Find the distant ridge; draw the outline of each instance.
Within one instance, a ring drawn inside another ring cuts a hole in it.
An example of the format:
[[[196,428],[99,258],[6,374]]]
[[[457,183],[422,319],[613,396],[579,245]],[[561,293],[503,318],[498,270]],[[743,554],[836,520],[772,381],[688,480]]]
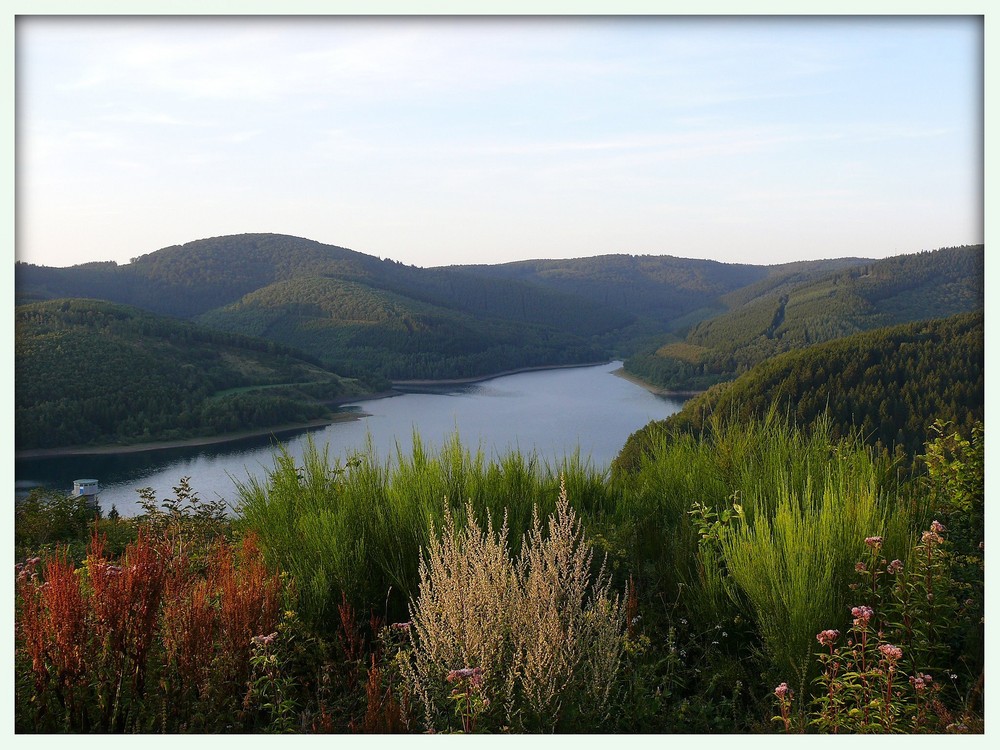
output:
[[[128,264],[90,263],[69,268],[49,268],[20,263],[14,268],[18,303],[73,297],[101,299],[191,321],[216,330],[259,337],[298,348],[343,375],[401,380],[465,378],[525,367],[548,366],[626,358],[629,374],[675,389],[696,389],[733,377],[769,356],[808,344],[882,325],[976,309],[982,304],[982,247],[948,249],[880,261],[846,258],[766,266],[649,255],[616,254],[566,260],[536,260],[502,264],[420,268],[307,239],[278,234],[243,234],[203,239],[141,255]]]

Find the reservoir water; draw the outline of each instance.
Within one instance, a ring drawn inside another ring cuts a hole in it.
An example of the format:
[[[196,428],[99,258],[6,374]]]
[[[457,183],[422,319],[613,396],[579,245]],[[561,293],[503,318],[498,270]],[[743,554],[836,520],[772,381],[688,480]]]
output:
[[[15,479],[21,488],[38,485],[69,490],[76,478],[96,478],[101,482],[100,504],[105,514],[113,504],[123,516],[139,513],[137,489],[151,486],[159,499],[169,496],[182,477],[190,477],[193,489],[204,499],[222,498],[234,505],[237,499],[234,479],[245,480],[249,474],[262,478],[274,465],[273,456],[279,441],[297,460],[301,456],[309,435],[321,451],[325,446],[332,460],[345,461],[351,454],[364,450],[369,439],[380,461],[391,461],[399,449],[409,455],[415,431],[427,449],[435,453],[455,433],[469,450],[481,449],[488,459],[515,449],[554,465],[577,451],[596,468],[607,469],[631,433],[650,422],[680,411],[684,398],[658,396],[612,373],[622,365],[614,362],[605,365],[538,371],[509,375],[469,385],[435,387],[433,392],[413,393],[345,405],[342,410],[360,417],[286,435],[251,438],[237,442],[132,453],[16,460]]]

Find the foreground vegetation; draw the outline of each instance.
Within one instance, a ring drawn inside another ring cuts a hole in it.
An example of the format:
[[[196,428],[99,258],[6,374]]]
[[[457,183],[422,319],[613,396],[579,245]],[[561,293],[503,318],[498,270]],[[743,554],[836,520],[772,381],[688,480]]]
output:
[[[761,418],[715,424],[703,433],[663,433],[629,470],[605,474],[572,458],[552,467],[515,452],[493,463],[452,441],[435,454],[420,445],[390,462],[367,450],[340,466],[313,447],[300,465],[281,453],[267,478],[242,484],[236,517],[200,500],[185,481],[164,501],[146,494],[144,517],[85,522],[71,503],[55,514],[59,498],[38,498],[18,510],[15,670],[17,731],[263,731],[940,732],[980,732],[983,728],[983,447],[981,429],[934,425],[919,459],[878,451],[853,434],[837,438],[825,419],[799,429],[772,413]],[[64,520],[60,528],[46,528],[46,518]]]

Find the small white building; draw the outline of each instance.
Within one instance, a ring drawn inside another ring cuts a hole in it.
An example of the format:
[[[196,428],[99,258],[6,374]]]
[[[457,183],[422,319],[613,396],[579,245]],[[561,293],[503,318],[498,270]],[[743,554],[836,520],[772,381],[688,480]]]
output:
[[[98,480],[94,479],[79,479],[74,481],[73,486],[72,496],[77,497],[84,496],[88,498],[88,507],[97,510],[98,506],[98,496],[100,489]]]

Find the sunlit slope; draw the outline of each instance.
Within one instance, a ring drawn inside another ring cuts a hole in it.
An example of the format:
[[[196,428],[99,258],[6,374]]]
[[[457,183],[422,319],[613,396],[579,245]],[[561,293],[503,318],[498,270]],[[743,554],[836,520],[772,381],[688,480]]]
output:
[[[731,306],[728,312],[694,325],[684,340],[685,347],[668,345],[628,362],[632,373],[666,387],[699,388],[734,377],[768,358],[787,351],[888,325],[942,317],[983,308],[983,246],[964,246],[866,262],[816,278],[799,280],[796,275],[768,279],[729,294],[723,301]]]

